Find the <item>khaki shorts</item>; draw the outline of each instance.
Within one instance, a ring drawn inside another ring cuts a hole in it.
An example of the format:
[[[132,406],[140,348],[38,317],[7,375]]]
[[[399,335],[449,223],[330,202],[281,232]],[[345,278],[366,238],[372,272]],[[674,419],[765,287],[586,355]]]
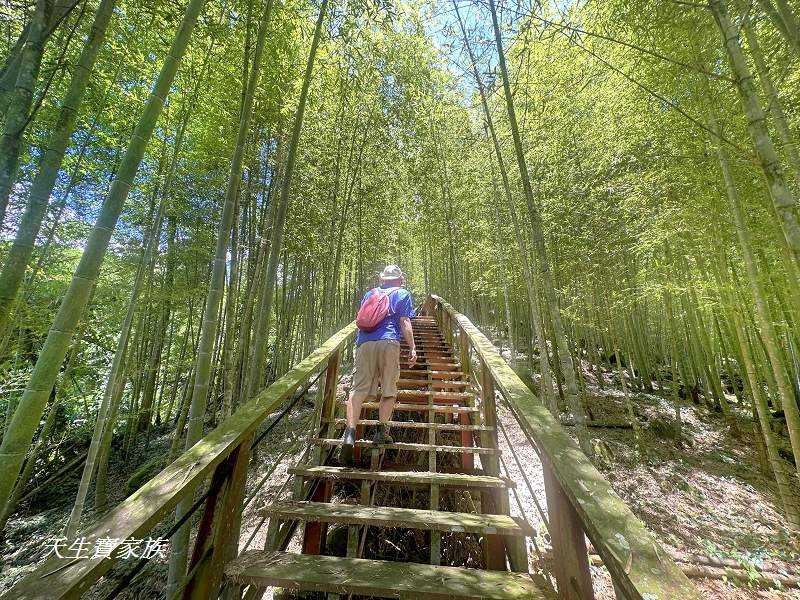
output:
[[[358,346],[355,353],[355,371],[353,376],[351,392],[366,397],[376,397],[380,385],[382,398],[397,397],[397,383],[400,373],[400,342],[395,340],[378,340],[365,342]]]

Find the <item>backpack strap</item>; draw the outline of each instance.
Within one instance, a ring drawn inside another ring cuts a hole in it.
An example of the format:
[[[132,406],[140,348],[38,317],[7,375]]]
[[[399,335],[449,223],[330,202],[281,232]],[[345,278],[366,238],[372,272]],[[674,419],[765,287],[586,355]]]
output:
[[[393,294],[401,289],[401,287],[396,287],[394,288],[382,288],[387,294],[390,300],[389,306],[389,310],[387,316],[388,317],[394,316],[395,312],[392,310],[391,299]]]

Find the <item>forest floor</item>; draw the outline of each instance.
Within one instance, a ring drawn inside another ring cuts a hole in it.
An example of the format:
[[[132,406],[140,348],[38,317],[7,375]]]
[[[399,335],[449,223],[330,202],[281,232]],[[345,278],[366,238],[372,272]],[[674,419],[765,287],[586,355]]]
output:
[[[642,442],[648,457],[644,460],[637,454],[631,429],[590,428],[595,446],[604,449],[594,462],[619,494],[669,551],[735,559],[752,570],[765,561],[783,566],[788,572],[796,571],[800,556],[790,545],[773,489],[760,469],[751,436],[749,415],[741,414],[746,431],[742,438],[733,437],[720,415],[688,403],[683,406],[683,448],[679,448],[671,434],[672,404],[657,394],[634,393],[633,398],[642,426]],[[75,495],[81,470],[47,491],[10,521],[5,542],[1,549],[0,594],[27,572],[47,553],[48,541],[60,535]],[[262,548],[265,529],[257,508],[288,492],[286,469],[300,459],[312,404],[304,402],[259,447],[256,466],[248,480],[248,496],[255,496],[245,509],[240,547]],[[501,434],[500,441],[510,477],[516,481],[519,503],[511,496],[512,513],[523,514],[541,533],[535,540],[540,549],[549,545],[534,500],[547,512],[540,461],[509,413],[501,409],[500,416],[533,490],[532,495]],[[800,590],[759,589],[747,583],[710,579],[692,579],[707,600],[800,599]],[[142,471],[142,466],[168,451],[170,435],[156,436],[136,464],[118,459],[110,465],[118,488],[112,490],[112,503],[124,499],[131,475],[144,482],[161,468],[157,462]],[[587,372],[590,396],[588,403],[596,420],[626,420],[623,392],[608,385],[601,391]],[[162,598],[166,580],[166,562],[153,558],[137,579],[136,586],[117,597],[141,599]],[[122,561],[89,596],[103,599],[135,561]],[[591,570],[598,600],[613,600],[614,592],[606,569],[592,566]],[[533,545],[529,543],[533,569],[540,568]]]
[[[657,393],[632,393],[632,400],[641,424],[641,442],[647,456],[644,460],[637,453],[632,429],[590,428],[593,445],[603,450],[595,457],[594,464],[610,481],[613,488],[655,535],[668,552],[735,560],[755,575],[764,563],[784,569],[787,574],[799,575],[800,555],[790,542],[774,487],[761,470],[752,435],[752,420],[749,414],[737,413],[744,432],[739,438],[732,435],[721,415],[690,403],[684,403],[681,412],[683,423],[682,448],[673,437],[674,409],[672,403]],[[800,589],[760,589],[751,582],[714,579],[691,579],[707,600],[800,599]],[[509,413],[503,412],[501,418],[532,485],[536,500],[546,513],[544,486],[539,459]],[[591,374],[585,372],[590,397],[587,403],[597,421],[628,421],[622,391],[607,384],[600,390]],[[516,465],[507,458],[509,474],[516,482],[526,518],[536,527],[541,521],[528,488]],[[604,568],[592,566],[591,570],[598,600],[613,600],[614,593],[610,577]],[[502,435],[500,441],[506,457],[511,456]],[[547,546],[543,535],[537,542],[542,546]],[[520,512],[512,497],[512,510]]]

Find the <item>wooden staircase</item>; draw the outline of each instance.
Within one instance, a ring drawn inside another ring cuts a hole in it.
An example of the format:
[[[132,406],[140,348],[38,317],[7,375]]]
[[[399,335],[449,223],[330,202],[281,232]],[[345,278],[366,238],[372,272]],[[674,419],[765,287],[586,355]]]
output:
[[[377,423],[377,402],[365,402],[357,429],[354,469],[336,463],[344,425],[344,402],[328,397],[321,402],[317,431],[308,463],[289,469],[294,478],[293,499],[262,508],[269,520],[265,549],[246,552],[224,567],[229,586],[249,588],[246,598],[258,597],[266,587],[274,586],[305,592],[322,592],[333,598],[339,595],[411,598],[548,598],[529,576],[525,537],[532,534],[521,520],[509,516],[508,490],[514,483],[500,476],[494,395],[481,398],[469,375],[469,361],[454,356],[451,340],[445,340],[432,316],[412,320],[419,362],[411,369],[403,352],[398,396],[390,431],[396,443],[378,446],[369,441]],[[380,556],[378,541],[397,539],[398,532],[424,541],[424,548],[416,547],[413,555]],[[443,539],[450,557],[459,556],[458,548],[473,548],[469,564],[443,565]],[[285,551],[297,527],[302,526],[302,554]],[[452,510],[467,505],[470,511]]]

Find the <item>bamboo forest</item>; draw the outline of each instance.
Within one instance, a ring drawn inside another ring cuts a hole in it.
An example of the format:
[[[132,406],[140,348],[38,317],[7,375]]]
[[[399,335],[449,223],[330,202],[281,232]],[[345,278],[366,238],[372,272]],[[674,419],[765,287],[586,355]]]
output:
[[[0,14],[0,598],[256,599],[451,598],[601,600],[800,599],[800,0],[3,0]]]

